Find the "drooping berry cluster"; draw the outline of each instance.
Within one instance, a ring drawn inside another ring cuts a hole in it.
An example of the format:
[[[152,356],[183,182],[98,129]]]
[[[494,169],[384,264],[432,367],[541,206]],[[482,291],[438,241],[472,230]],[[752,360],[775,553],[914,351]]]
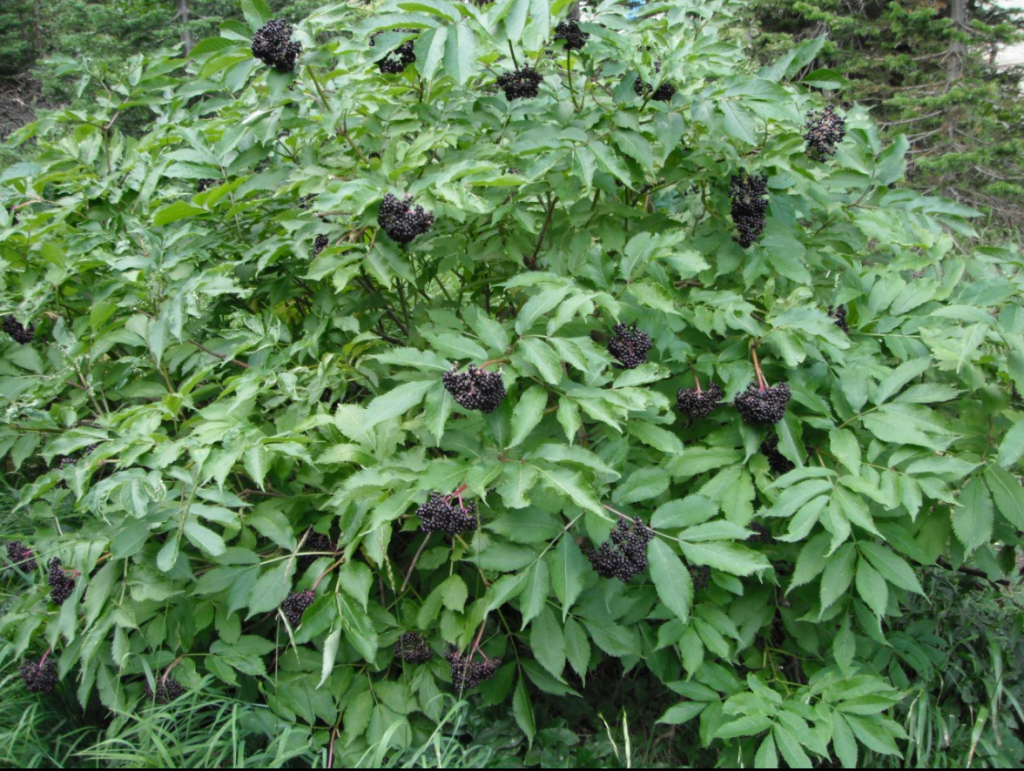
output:
[[[301,623],[304,612],[315,602],[315,595],[313,591],[309,590],[301,593],[291,593],[281,605],[281,609],[289,625],[293,628],[297,628]]]
[[[56,660],[47,656],[37,664],[33,661],[27,661],[20,667],[20,674],[27,691],[31,694],[39,694],[50,695],[54,692],[58,683],[58,666]]]
[[[494,677],[501,664],[501,660],[497,658],[480,661],[473,661],[471,656],[464,656],[454,645],[448,645],[444,656],[451,666],[451,678],[456,689],[461,693],[473,689],[481,683]]]
[[[325,249],[329,246],[329,240],[327,236],[321,234],[316,236],[313,249],[313,257],[317,256]]]
[[[380,72],[384,74],[399,74],[416,61],[416,56],[414,50],[414,40],[408,40],[389,52],[377,62]],[[384,31],[379,31],[370,36],[370,45],[375,46],[376,38]],[[398,29],[394,32],[409,34],[417,32],[417,29]]]
[[[35,326],[31,324],[27,327],[23,326],[13,315],[4,315],[2,325],[3,331],[8,335],[16,342],[23,345],[30,343],[34,339]]]
[[[617,578],[625,583],[643,572],[648,568],[647,547],[655,533],[637,516],[632,519],[620,518],[608,541],[603,542],[596,551],[589,546],[586,553],[598,574],[605,578]]]
[[[316,194],[310,194],[305,196],[300,197],[298,204],[299,208],[305,211],[310,210],[313,202],[316,198]]]
[[[208,178],[202,178],[196,184],[196,193],[200,194],[205,192],[209,189],[219,184],[219,180]]]
[[[393,649],[394,657],[408,664],[424,664],[432,658],[433,652],[421,635],[413,632],[401,634]]]
[[[308,529],[302,547],[303,554],[298,558],[297,562],[300,570],[305,571],[318,559],[322,556],[335,554],[338,548],[336,543],[327,536]]]
[[[144,694],[147,700],[155,702],[162,705],[166,705],[185,694],[185,688],[177,680],[165,676],[157,681],[155,692],[150,686],[148,682],[143,686]]]
[[[709,586],[711,578],[711,570],[708,566],[702,565],[689,565],[688,568],[695,593],[704,590]]]
[[[445,497],[435,492],[430,494],[429,500],[418,508],[416,513],[421,521],[420,530],[427,533],[441,532],[453,535],[464,532],[476,530],[479,524],[476,514],[477,507],[474,501],[465,506],[460,499],[459,505],[453,505],[452,496]]]
[[[279,71],[286,72],[294,71],[297,58],[302,52],[301,44],[291,41],[292,28],[285,20],[273,19],[256,32],[252,41],[252,49],[253,56]]]
[[[767,194],[767,174],[749,175],[745,170],[740,174],[732,176],[730,184],[731,212],[733,221],[738,232],[733,239],[746,249],[754,243],[763,231],[765,226],[768,203]]]
[[[778,436],[773,434],[762,442],[760,449],[767,459],[770,467],[776,473],[782,475],[788,473],[796,468],[796,464],[784,456],[778,449]]]
[[[833,106],[829,105],[822,112],[808,111],[806,125],[807,132],[803,137],[808,144],[807,153],[810,158],[818,162],[824,162],[834,156],[837,147],[845,137],[846,131],[844,118],[836,114]]]
[[[772,386],[760,385],[756,382],[752,382],[748,386],[746,391],[737,396],[735,404],[745,422],[755,424],[771,424],[778,423],[782,419],[791,396],[788,384],[782,383]]]
[[[444,386],[459,405],[469,410],[479,410],[485,413],[492,413],[506,396],[506,391],[500,370],[494,374],[470,364],[466,373],[459,373],[455,367],[443,375],[442,380]]]
[[[392,194],[387,193],[383,199],[378,216],[378,223],[392,239],[401,244],[407,244],[420,235],[427,233],[434,223],[434,213],[426,212],[421,205],[414,206],[412,196],[407,195],[402,201]]]
[[[564,40],[564,50],[582,50],[586,42],[589,38],[590,34],[581,30],[575,21],[570,20],[557,23],[554,40]]]
[[[677,90],[676,86],[670,82],[664,82],[655,90],[652,85],[638,76],[634,82],[634,90],[637,95],[643,98],[649,98],[654,101],[661,102],[670,102]],[[661,62],[655,62],[655,71],[660,73],[661,69]]]
[[[705,391],[699,388],[693,389],[680,389],[677,393],[677,406],[680,411],[695,419],[702,419],[708,416],[723,398],[723,394],[719,385],[713,382]]]
[[[12,566],[26,573],[37,571],[38,565],[34,557],[34,552],[19,541],[15,541],[8,544],[6,548],[8,557]]]
[[[752,522],[747,526],[755,532],[747,538],[747,542],[751,544],[767,544],[773,542],[773,538],[768,528],[759,522]]]
[[[539,93],[539,87],[543,80],[542,76],[533,68],[528,65],[502,74],[497,78],[497,84],[503,91],[506,98],[510,101],[521,98],[526,99],[532,99],[537,97]]]
[[[75,588],[75,580],[67,575],[59,558],[55,557],[49,562],[48,569],[48,583],[51,588],[50,596],[53,602],[61,607],[73,593]]]
[[[615,366],[621,369],[633,369],[648,361],[648,352],[653,345],[650,337],[645,333],[638,330],[636,324],[628,326],[624,323],[618,323],[613,330],[613,336],[608,344],[608,352],[621,362]]]
[[[834,319],[835,325],[841,329],[846,334],[850,334],[850,328],[848,324],[847,317],[848,312],[846,306],[842,305],[840,305],[833,307],[829,307],[828,315]]]

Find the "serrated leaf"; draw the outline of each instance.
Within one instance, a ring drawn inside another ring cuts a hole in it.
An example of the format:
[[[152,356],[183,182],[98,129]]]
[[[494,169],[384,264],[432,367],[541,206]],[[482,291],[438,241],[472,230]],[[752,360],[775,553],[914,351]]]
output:
[[[523,442],[543,419],[548,397],[547,391],[540,386],[531,386],[522,396],[513,410],[512,417],[512,436],[507,448],[514,447]]]
[[[657,537],[648,545],[648,554],[651,576],[658,595],[667,608],[673,612],[684,624],[688,623],[694,595],[692,580],[689,572],[675,552],[663,541]]]

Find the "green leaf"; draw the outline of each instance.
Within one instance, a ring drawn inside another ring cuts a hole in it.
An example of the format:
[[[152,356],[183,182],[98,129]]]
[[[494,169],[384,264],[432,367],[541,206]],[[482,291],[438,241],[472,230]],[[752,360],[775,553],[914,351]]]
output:
[[[858,769],[858,750],[855,738],[849,726],[841,714],[837,710],[833,715],[833,726],[832,737],[833,749],[845,769]]]
[[[195,545],[211,556],[216,557],[223,555],[226,550],[226,546],[221,536],[192,518],[187,518],[183,530],[186,537]]]
[[[567,660],[579,677],[585,681],[591,657],[591,647],[585,631],[582,626],[571,617],[567,617],[564,621],[564,637]]]
[[[520,341],[519,349],[524,360],[535,367],[541,378],[547,383],[557,386],[561,381],[564,374],[559,356],[546,341],[536,338],[525,338]]]
[[[744,546],[721,542],[712,543],[682,543],[681,548],[688,561],[701,565],[705,565],[733,575],[746,576],[769,569],[772,565],[765,556]]]
[[[852,431],[844,429],[834,429],[829,433],[830,439],[830,447],[833,454],[854,476],[859,476],[861,465],[861,449],[855,435]]]
[[[1014,528],[1024,530],[1024,488],[1014,476],[998,466],[989,466],[984,475],[987,486],[999,511],[1003,516]]]
[[[531,747],[536,733],[536,724],[532,706],[525,680],[520,676],[513,699],[513,714],[518,725],[526,736]]]
[[[777,769],[779,766],[775,742],[772,735],[768,734],[762,742],[755,756],[754,763],[754,768],[765,769]]]
[[[1015,423],[1003,437],[999,445],[998,462],[1001,467],[1008,469],[1019,461],[1024,455],[1024,417]]]
[[[567,659],[565,639],[563,633],[562,627],[550,607],[545,607],[541,613],[534,620],[531,627],[530,643],[537,661],[556,678],[561,679],[564,671]]]
[[[378,424],[402,415],[420,404],[428,393],[436,384],[431,381],[413,381],[404,384],[372,400],[367,408],[362,429],[363,435]]]
[[[587,560],[571,535],[566,534],[561,537],[559,544],[552,552],[550,572],[551,584],[555,594],[563,606],[563,620],[567,617],[570,609],[583,591]]]
[[[160,227],[190,217],[205,213],[205,209],[190,204],[183,201],[177,201],[163,208],[155,213],[153,221],[155,226]]]
[[[856,572],[856,586],[858,593],[862,599],[875,614],[879,618],[885,615],[888,602],[888,587],[884,578],[865,560],[858,560]]]
[[[869,541],[863,541],[858,544],[860,552],[882,576],[887,582],[905,590],[925,596],[923,589],[913,568],[901,557],[885,547]]]
[[[839,550],[830,560],[824,569],[821,586],[821,606],[823,611],[833,604],[846,593],[854,578],[854,570],[857,552],[853,544],[848,543],[842,546]]]
[[[329,635],[324,644],[321,678],[317,686],[317,689],[321,688],[327,681],[332,674],[341,640],[341,630],[339,627]]]
[[[522,396],[514,408],[512,415],[513,434],[508,449],[523,442],[543,419],[548,397],[547,391],[540,386],[531,386]]]
[[[286,560],[279,563],[262,574],[253,587],[248,601],[249,613],[248,619],[258,614],[275,610],[284,602],[291,590],[291,580],[294,569],[294,560]]]
[[[622,483],[614,490],[613,499],[616,503],[628,504],[650,499],[658,496],[667,490],[670,483],[669,475],[663,470],[656,468],[649,468],[636,470]]]
[[[814,766],[804,750],[798,738],[786,727],[780,724],[776,724],[773,729],[773,735],[780,752],[790,768],[810,769]]]
[[[522,620],[522,628],[525,629],[529,622],[539,614],[545,606],[551,585],[547,561],[539,560],[527,571],[524,588],[520,597]]]
[[[699,495],[691,495],[684,499],[669,502],[659,507],[652,516],[651,525],[658,530],[670,529],[681,529],[705,522],[715,516],[719,510],[718,504],[707,498]]]
[[[699,715],[706,708],[707,704],[696,702],[682,702],[669,708],[657,722],[662,724],[679,725],[689,722]]]
[[[967,551],[971,552],[990,541],[993,533],[994,519],[994,511],[991,497],[981,478],[976,476],[965,487],[958,500],[959,506],[952,511],[952,519],[954,532]]]
[[[440,27],[421,34],[415,45],[417,60],[417,69],[421,77],[427,82],[432,81],[446,54],[450,27]]]
[[[273,18],[272,13],[264,0],[242,0],[242,10],[246,20],[251,30],[255,32],[263,26]]]
[[[772,728],[773,722],[770,717],[763,715],[745,715],[731,722],[722,725],[715,734],[717,738],[726,740],[749,736],[755,736]]]
[[[692,580],[689,572],[680,559],[667,543],[656,537],[648,546],[648,554],[651,576],[659,597],[668,609],[674,613],[684,624],[689,622],[690,612],[693,603],[694,593]]]

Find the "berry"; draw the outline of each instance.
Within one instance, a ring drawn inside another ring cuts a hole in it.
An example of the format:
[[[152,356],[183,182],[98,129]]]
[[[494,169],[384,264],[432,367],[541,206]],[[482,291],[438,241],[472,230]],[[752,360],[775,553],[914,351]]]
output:
[[[729,193],[732,202],[731,209],[732,219],[739,233],[733,237],[743,248],[747,248],[754,243],[763,231],[765,226],[765,217],[768,205],[767,194],[767,175],[761,174],[752,176],[743,170],[741,174],[732,176]]]
[[[498,373],[490,373],[471,364],[466,373],[459,374],[456,367],[442,375],[443,385],[459,405],[469,410],[479,410],[485,413],[491,413],[497,408],[506,395],[500,369]]]
[[[48,583],[51,588],[51,598],[55,604],[61,607],[73,593],[75,588],[75,580],[67,575],[61,565],[61,560],[55,556],[49,563],[48,579]]]
[[[708,390],[692,389],[680,389],[677,393],[677,406],[682,413],[687,414],[692,418],[702,419],[708,416],[723,398],[722,390],[717,383],[712,383]]]
[[[185,688],[179,682],[172,678],[166,676],[157,681],[157,685],[155,693],[147,682],[143,688],[146,699],[150,701],[154,701],[160,704],[165,705],[177,699],[185,693]]]
[[[325,553],[330,554],[335,554],[338,549],[337,544],[330,540],[328,536],[315,532],[310,528],[306,533],[302,549],[306,553],[299,556],[297,562],[300,570],[304,571],[310,567],[317,559]]]
[[[299,200],[298,206],[303,210],[307,211],[311,209],[312,202],[317,198],[316,194],[309,194],[311,195],[302,196]]]
[[[38,565],[34,557],[34,552],[18,540],[7,545],[7,555],[13,566],[26,573],[37,571]]]
[[[473,689],[481,683],[494,677],[501,664],[501,659],[486,659],[482,661],[475,662],[460,653],[455,646],[449,645],[444,656],[451,666],[451,678],[457,690],[461,693]]]
[[[641,77],[637,77],[634,82],[634,91],[638,96],[660,102],[670,102],[677,90],[676,86],[669,82],[664,82],[655,90],[650,83],[643,81]],[[655,62],[655,71],[660,73],[661,69],[661,62]]]
[[[28,327],[23,326],[13,315],[4,315],[2,325],[3,331],[11,337],[16,342],[23,345],[30,343],[33,339],[35,330],[35,326],[30,324]]]
[[[749,524],[749,528],[755,532],[747,538],[747,543],[754,544],[767,544],[773,542],[773,538],[768,528],[758,522],[753,522]]]
[[[408,664],[424,664],[432,658],[433,652],[420,634],[411,632],[402,634],[394,646],[393,651],[396,658]]]
[[[690,565],[688,569],[690,573],[695,593],[706,589],[709,585],[711,577],[711,571],[709,567],[702,565],[698,566]]]
[[[253,38],[251,48],[253,56],[279,71],[286,72],[294,71],[297,58],[302,51],[301,44],[291,41],[292,27],[285,21],[278,19],[273,19],[256,32]]]
[[[428,533],[435,532],[441,532],[453,535],[464,532],[476,530],[479,524],[476,514],[477,507],[475,502],[471,502],[466,506],[462,506],[461,501],[459,506],[452,505],[450,500],[451,496],[445,497],[435,492],[430,494],[429,500],[418,508],[416,513],[421,521],[420,531]]]
[[[313,249],[313,257],[317,256],[325,249],[329,246],[329,241],[328,237],[321,234],[321,235],[316,236]]]
[[[554,40],[564,40],[564,50],[582,50],[586,42],[589,38],[590,34],[581,30],[577,23],[571,20],[567,22],[559,22],[557,25]]]
[[[846,133],[844,118],[836,114],[833,106],[829,105],[821,112],[808,111],[806,125],[807,132],[803,137],[808,144],[807,153],[812,160],[819,162],[824,162],[835,155],[837,145],[841,143]]]
[[[200,194],[205,192],[209,189],[219,184],[219,181],[215,179],[203,178],[196,183],[196,193]]]
[[[377,62],[380,72],[384,74],[399,74],[416,61],[416,56],[414,50],[414,40],[408,40],[389,52]],[[374,47],[377,36],[382,32],[374,32],[370,39],[370,45]],[[417,29],[397,29],[396,32],[405,33],[416,33]]]
[[[434,218],[433,214],[424,210],[422,206],[413,206],[413,197],[408,195],[402,200],[389,193],[384,196],[378,215],[378,223],[392,239],[401,244],[407,244],[420,235],[427,233],[434,224]]]
[[[613,336],[608,345],[608,351],[622,363],[615,366],[621,369],[634,369],[649,360],[647,354],[652,346],[652,341],[646,333],[638,331],[635,322],[631,327],[619,322],[613,329]]]
[[[288,623],[291,627],[296,628],[301,624],[303,614],[313,603],[315,599],[315,594],[312,590],[300,593],[291,593],[282,604],[280,607]]]
[[[631,519],[621,518],[608,540],[601,544],[597,551],[589,546],[586,552],[595,570],[604,578],[617,578],[625,583],[648,568],[647,547],[654,536],[654,532],[644,524],[640,517]]]
[[[539,93],[539,87],[544,78],[536,70],[529,66],[525,66],[509,72],[504,73],[498,77],[497,84],[504,92],[506,98],[510,101],[521,98],[529,99],[536,98]]]
[[[57,672],[58,668],[56,660],[45,656],[41,663],[25,662],[20,669],[20,675],[25,685],[27,691],[31,694],[41,694],[50,695],[54,692],[59,681]]]
[[[748,385],[746,391],[737,396],[735,403],[744,421],[748,423],[776,423],[781,420],[791,396],[789,387],[785,382],[769,387],[759,387],[755,381]]]
[[[830,306],[828,314],[834,321],[835,325],[841,329],[846,334],[850,334],[850,328],[847,321],[847,308],[843,305],[839,305],[835,307]]]
[[[770,468],[779,475],[783,475],[796,468],[796,465],[778,451],[778,435],[772,435],[763,441],[760,447],[762,454],[764,454],[768,460]]]

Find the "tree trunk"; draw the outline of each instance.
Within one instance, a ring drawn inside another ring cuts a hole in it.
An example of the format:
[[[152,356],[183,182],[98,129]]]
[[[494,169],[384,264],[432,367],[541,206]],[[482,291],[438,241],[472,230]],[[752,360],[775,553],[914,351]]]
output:
[[[42,13],[40,0],[34,0],[33,9],[33,20],[32,18],[34,37],[34,42],[36,58],[42,58],[45,56],[44,45],[44,38],[42,30]]]
[[[958,39],[952,41],[948,55],[947,80],[950,85],[959,80],[962,74],[963,62],[967,52],[964,43]],[[960,32],[962,27],[967,25],[967,0],[951,0],[950,12],[955,33]]]
[[[190,20],[190,10],[188,0],[177,0],[177,17],[183,26],[181,34],[181,39],[184,49],[184,53],[187,57],[194,46],[194,42],[191,31],[187,26]]]

